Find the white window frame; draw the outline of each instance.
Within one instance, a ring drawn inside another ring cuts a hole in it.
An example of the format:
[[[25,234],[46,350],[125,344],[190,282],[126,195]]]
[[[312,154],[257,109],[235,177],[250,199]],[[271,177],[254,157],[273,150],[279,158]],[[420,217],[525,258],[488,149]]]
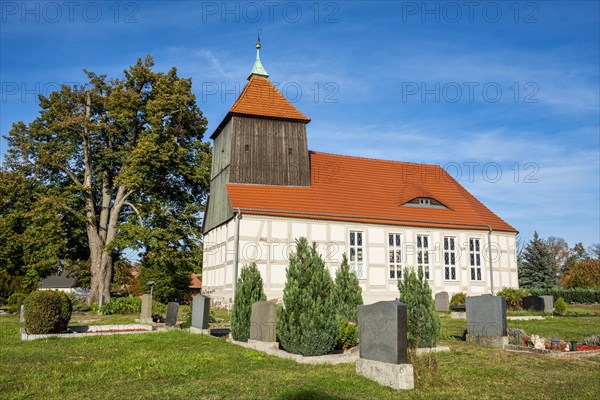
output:
[[[350,269],[351,271],[355,272],[358,279],[366,279],[365,268],[366,270],[365,253],[365,232],[361,230],[349,230],[348,239],[348,245],[349,253],[348,257]],[[359,236],[361,244],[358,244],[358,240]],[[354,240],[352,239],[354,234]],[[354,241],[354,244],[351,243]]]
[[[402,246],[403,242],[401,233],[390,232],[388,235],[388,255],[389,279],[398,280],[402,278],[403,265],[402,260]],[[390,238],[392,238],[392,243],[390,246]],[[389,256],[392,255],[392,258]]]
[[[417,267],[422,265],[425,278],[432,281],[431,272],[430,247],[431,236],[428,234],[416,234],[416,247],[417,263]],[[428,246],[423,246],[426,240]]]
[[[422,205],[431,205],[431,200],[428,198],[420,198],[419,200],[419,204]]]
[[[482,262],[481,242],[482,242],[481,238],[471,237],[468,242],[469,256],[470,276],[470,280],[479,282],[483,281],[482,265],[481,260]]]
[[[443,236],[443,252],[444,274],[444,281],[458,281],[457,268],[456,269],[458,257],[457,254],[457,238],[454,236]]]

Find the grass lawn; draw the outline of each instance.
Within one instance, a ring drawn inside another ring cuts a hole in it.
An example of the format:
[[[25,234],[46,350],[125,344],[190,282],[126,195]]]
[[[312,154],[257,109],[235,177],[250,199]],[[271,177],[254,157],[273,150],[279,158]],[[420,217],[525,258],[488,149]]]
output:
[[[23,342],[19,341],[19,324],[15,316],[0,316],[0,399],[114,399],[129,398],[162,399],[411,399],[449,398],[466,399],[518,398],[539,399],[596,399],[600,397],[600,355],[576,359],[558,358],[531,354],[506,352],[455,341],[443,341],[442,345],[451,346],[451,352],[438,354],[436,371],[428,374],[417,368],[416,390],[399,393],[356,375],[353,364],[336,366],[319,366],[301,365],[230,344],[223,340],[177,331],[132,335],[91,337],[79,339],[52,339]],[[531,330],[541,334],[553,334],[555,329],[582,337],[600,332],[600,318],[555,318],[550,320],[532,321]],[[461,334],[465,321],[443,318],[443,331]],[[116,317],[106,315],[105,320]],[[525,321],[517,321],[520,327]]]

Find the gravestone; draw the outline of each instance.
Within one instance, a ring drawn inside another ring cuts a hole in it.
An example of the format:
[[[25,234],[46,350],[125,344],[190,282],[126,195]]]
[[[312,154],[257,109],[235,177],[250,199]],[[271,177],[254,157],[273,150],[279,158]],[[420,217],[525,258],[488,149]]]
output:
[[[528,296],[523,298],[523,308],[526,310],[534,311],[538,311],[540,312],[544,311],[545,306],[544,305],[544,299],[540,296]]]
[[[169,302],[167,306],[167,312],[165,321],[165,325],[168,326],[175,326],[177,321],[177,317],[178,313],[179,303],[175,302]]]
[[[547,312],[551,313],[554,308],[554,300],[553,296],[528,296],[523,298],[523,308],[526,310],[542,312]]]
[[[150,294],[145,294],[141,296],[141,309],[140,322],[145,323],[152,323],[152,295]]]
[[[249,339],[264,342],[276,342],[276,329],[277,305],[270,301],[259,301],[252,304],[251,310],[250,331]]]
[[[360,343],[359,352],[360,357],[356,364],[356,373],[381,384],[398,390],[414,388],[414,374],[412,365],[407,363],[407,306],[400,302],[386,302],[382,301],[369,305],[358,307],[358,319]]]
[[[191,326],[195,328],[202,329],[209,329],[210,303],[210,298],[199,294],[193,297],[192,312],[192,319]]]
[[[488,345],[495,347],[502,347],[508,343],[506,309],[506,301],[504,297],[489,295],[482,295],[480,296],[470,296],[466,298],[467,330],[467,341]]]
[[[25,322],[24,311],[24,305],[20,305],[19,308],[19,313],[20,317],[19,321],[20,323],[24,323]]]
[[[544,312],[552,313],[554,310],[554,297],[550,295],[551,296],[539,296],[542,297],[544,300]]]
[[[449,296],[448,292],[443,291],[443,292],[436,293],[435,298],[435,310],[439,312],[445,312],[449,311]]]

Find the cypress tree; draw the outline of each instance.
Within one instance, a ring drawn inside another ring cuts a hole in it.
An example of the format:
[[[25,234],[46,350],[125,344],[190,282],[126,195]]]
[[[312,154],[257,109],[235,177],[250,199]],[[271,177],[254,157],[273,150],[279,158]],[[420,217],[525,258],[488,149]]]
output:
[[[263,290],[263,282],[259,271],[255,263],[251,264],[242,268],[238,281],[235,294],[231,322],[231,333],[234,340],[247,342],[250,334],[250,329],[251,307],[254,302],[266,300],[266,296]]]
[[[316,250],[316,243],[310,247],[306,238],[296,239],[296,251],[291,255],[288,267],[286,271],[287,279],[283,295],[283,307],[278,311],[277,322],[277,334],[284,349],[291,353],[313,356],[327,354],[333,349],[337,341],[338,329],[336,317],[336,310],[332,295],[333,282],[323,260]]]
[[[346,254],[343,254],[342,264],[336,273],[335,284],[333,294],[333,298],[336,308],[337,315],[344,317],[347,321],[357,322],[357,306],[363,304],[362,291],[355,273],[350,271],[350,270]]]
[[[551,252],[548,246],[539,236],[535,231],[533,239],[529,242],[520,258],[518,273],[519,281],[519,286],[526,288],[553,288],[558,286],[558,267],[555,262]]]
[[[412,269],[405,268],[402,279],[398,283],[400,294],[399,300],[407,305],[408,329],[408,343],[410,348],[434,347],[438,344],[440,329],[440,322],[439,317],[435,309],[431,289],[427,281],[424,277],[423,270],[419,265],[417,273]]]

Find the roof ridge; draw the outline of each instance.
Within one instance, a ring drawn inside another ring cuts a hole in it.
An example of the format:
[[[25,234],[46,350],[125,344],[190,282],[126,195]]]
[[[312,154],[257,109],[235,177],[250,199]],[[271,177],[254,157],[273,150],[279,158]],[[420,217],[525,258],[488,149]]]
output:
[[[407,161],[392,160],[386,159],[381,159],[370,157],[359,156],[339,154],[320,151],[309,150],[309,153],[317,154],[321,154],[335,156],[339,157],[359,159],[366,160],[383,162],[387,162],[397,164],[410,164],[419,166],[423,166],[439,168],[443,170],[443,168],[438,164],[419,163]]]

